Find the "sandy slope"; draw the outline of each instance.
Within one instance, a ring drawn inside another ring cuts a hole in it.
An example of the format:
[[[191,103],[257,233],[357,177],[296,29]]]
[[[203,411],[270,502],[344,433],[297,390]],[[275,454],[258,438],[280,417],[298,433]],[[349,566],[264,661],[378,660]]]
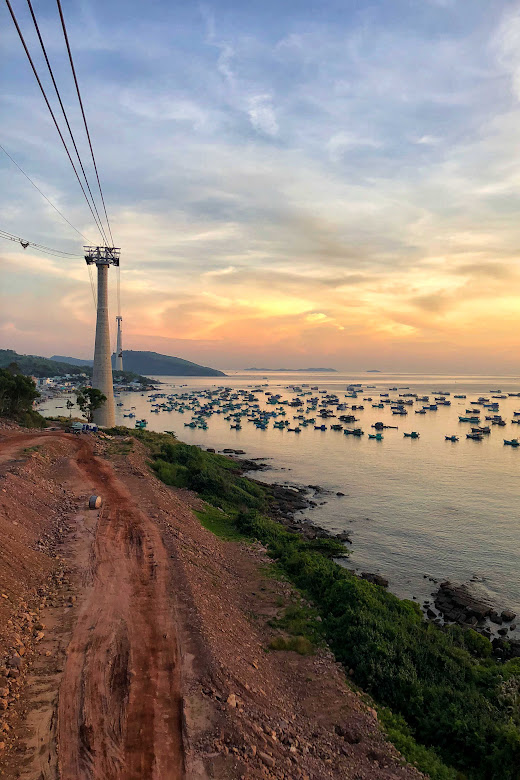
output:
[[[32,434],[0,430],[0,589],[0,649],[7,662],[0,669],[0,768],[5,778],[43,778],[51,780],[179,778],[418,778],[418,772],[406,766],[381,734],[373,711],[349,688],[342,671],[325,650],[307,658],[288,652],[265,652],[274,631],[267,622],[296,597],[289,585],[272,579],[266,571],[267,557],[261,547],[221,541],[202,528],[190,508],[199,501],[183,491],[170,490],[150,475],[140,444],[103,441],[57,433]],[[86,510],[88,495],[97,491],[105,498],[101,513]]]

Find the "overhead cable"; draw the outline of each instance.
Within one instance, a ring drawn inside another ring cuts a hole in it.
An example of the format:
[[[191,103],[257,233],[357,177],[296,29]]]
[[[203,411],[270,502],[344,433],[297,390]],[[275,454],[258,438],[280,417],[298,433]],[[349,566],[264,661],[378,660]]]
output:
[[[19,243],[25,249],[30,246],[39,251],[50,253],[63,258],[72,257],[84,257],[75,253],[66,252],[61,250],[49,247],[33,242],[31,242],[2,229],[0,229],[0,238]]]
[[[99,189],[111,241],[114,247],[114,243],[106,207],[96,163],[89,131],[77,78],[66,28],[60,0],[57,0],[57,4],[61,21],[64,36],[77,93],[83,119],[88,140]]]
[[[85,235],[74,226],[38,187],[35,183],[25,172],[20,166],[0,143],[0,148],[4,153],[39,193],[60,216],[71,227],[83,238],[89,242],[87,243],[92,243]]]
[[[76,143],[61,97],[45,47],[36,18],[34,12],[32,5],[31,0],[27,0],[28,5],[42,50],[47,66],[60,106],[77,158],[89,193],[91,198],[93,207],[100,224],[102,223],[87,177]],[[103,235],[106,237],[103,225]]]
[[[97,220],[91,205],[77,171],[52,109],[30,54],[17,20],[10,2],[10,0],[5,0],[28,59],[49,111],[75,174],[81,189],[86,200],[95,222],[99,230],[104,241],[106,241],[102,226]]]

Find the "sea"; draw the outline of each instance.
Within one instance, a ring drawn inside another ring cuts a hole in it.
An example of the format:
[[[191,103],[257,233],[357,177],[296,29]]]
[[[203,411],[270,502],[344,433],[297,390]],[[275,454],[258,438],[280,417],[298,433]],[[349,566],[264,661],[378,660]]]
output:
[[[252,475],[265,481],[296,486],[320,485],[324,492],[310,494],[318,506],[300,515],[334,533],[347,531],[351,538],[349,568],[381,574],[389,580],[389,589],[401,598],[415,599],[419,604],[430,598],[442,580],[468,584],[500,610],[511,609],[520,614],[520,449],[504,445],[504,439],[520,438],[520,425],[510,423],[520,409],[520,398],[506,395],[520,392],[520,377],[355,373],[244,372],[226,371],[227,377],[156,377],[162,394],[198,392],[221,387],[253,389],[262,407],[267,406],[267,391],[290,401],[313,388],[312,396],[334,393],[345,403],[365,406],[354,413],[359,422],[345,427],[362,427],[363,437],[346,436],[329,428],[338,419],[318,420],[328,427],[324,432],[307,426],[298,434],[270,427],[262,431],[244,419],[241,430],[233,430],[223,414],[210,417],[207,430],[186,428],[192,413],[167,412],[151,413],[150,393],[122,393],[116,400],[124,405],[116,408],[117,423],[133,426],[135,420],[124,417],[131,408],[137,419],[146,418],[148,431],[174,431],[180,440],[206,448],[244,450],[248,459],[259,459],[270,467]],[[491,425],[491,433],[478,442],[465,438],[472,425],[458,421],[480,396],[497,401],[506,427],[492,426],[484,417],[495,413],[481,408],[481,424]],[[406,416],[393,416],[390,407],[372,408],[386,392],[394,400],[409,392],[433,398],[447,392],[452,406],[442,406],[422,416],[413,412],[427,404],[415,403]],[[384,430],[382,442],[367,438],[376,421],[399,428]],[[64,404],[63,398],[46,403],[44,414],[54,414]],[[295,427],[300,409],[286,407],[287,417]],[[358,399],[347,397],[352,384],[359,385]],[[416,440],[403,435],[412,430],[421,434]],[[458,435],[459,442],[445,441],[445,435]],[[455,399],[454,395],[466,395],[466,399]],[[350,414],[350,409],[335,414]]]

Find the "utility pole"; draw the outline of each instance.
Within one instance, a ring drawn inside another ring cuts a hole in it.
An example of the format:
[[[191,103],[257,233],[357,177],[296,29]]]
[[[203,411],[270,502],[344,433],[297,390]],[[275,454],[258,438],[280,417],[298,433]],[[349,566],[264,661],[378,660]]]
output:
[[[85,251],[85,258],[87,265],[97,265],[97,314],[92,387],[99,389],[106,397],[106,402],[94,412],[94,421],[98,426],[111,427],[115,425],[115,411],[111,357],[108,304],[108,270],[110,265],[119,266],[120,249],[112,247],[96,247],[86,246]]]
[[[116,350],[115,369],[119,371],[123,371],[123,363],[122,340],[122,330],[121,325],[122,319],[121,315],[116,317],[117,327],[117,341]]]

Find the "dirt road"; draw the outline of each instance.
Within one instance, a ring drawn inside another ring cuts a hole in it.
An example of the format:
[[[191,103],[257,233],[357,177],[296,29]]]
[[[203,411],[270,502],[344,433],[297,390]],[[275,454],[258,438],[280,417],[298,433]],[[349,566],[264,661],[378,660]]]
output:
[[[405,764],[379,728],[376,711],[351,686],[327,647],[317,645],[309,656],[290,651],[273,652],[272,642],[282,635],[279,625],[294,609],[306,616],[310,607],[286,580],[273,577],[271,560],[262,545],[223,540],[203,526],[193,510],[204,510],[204,504],[192,493],[164,485],[150,471],[148,449],[133,437],[77,437],[59,432],[32,433],[0,420],[0,780],[266,780],[420,780],[421,774]],[[94,493],[103,496],[103,509],[90,512],[87,499]]]
[[[74,438],[57,432],[17,437],[0,445],[0,463],[12,457],[21,449],[41,444],[43,440],[60,439],[72,442],[76,453],[70,464],[77,493],[99,492],[104,501],[95,526],[83,576],[83,587],[78,614],[67,651],[59,693],[56,725],[58,766],[56,775],[42,770],[42,778],[58,776],[63,780],[137,780],[142,778],[175,780],[184,776],[181,686],[174,608],[169,592],[170,564],[157,525],[144,513],[107,463],[93,455],[91,442],[84,437]]]

